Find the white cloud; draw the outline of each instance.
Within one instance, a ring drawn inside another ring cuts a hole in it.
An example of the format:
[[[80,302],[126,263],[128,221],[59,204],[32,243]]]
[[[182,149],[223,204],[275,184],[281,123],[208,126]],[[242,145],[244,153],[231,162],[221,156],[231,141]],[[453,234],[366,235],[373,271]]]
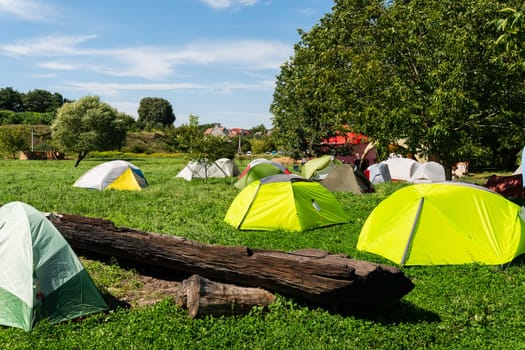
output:
[[[39,64],[40,67],[51,70],[73,70],[78,68],[78,66],[72,65],[74,64],[59,62],[43,62]]]
[[[258,0],[239,0],[239,3],[244,6],[251,6],[256,4]]]
[[[0,0],[0,14],[3,13],[14,16],[23,20],[35,22],[47,22],[54,21],[59,16],[59,12],[54,8],[53,8],[48,5],[37,2],[39,1],[27,0]]]
[[[36,74],[32,75],[33,78],[46,79],[55,78],[58,76],[55,74],[51,73],[47,73],[45,74]]]
[[[226,82],[205,84],[207,83],[133,83],[135,84],[117,83],[85,82],[67,82],[60,88],[76,90],[89,94],[100,95],[116,96],[125,91],[161,91],[190,90],[228,94],[235,90],[272,90],[274,87],[274,81],[265,80],[254,83],[234,83]]]
[[[280,65],[293,53],[292,47],[288,44],[270,41],[252,40],[239,41],[220,42],[192,44],[179,53],[186,60],[203,64],[220,63],[224,63],[234,65],[238,68],[241,67],[246,67],[254,69],[278,69]]]
[[[97,37],[96,35],[61,35],[59,34],[40,37],[30,40],[20,40],[13,44],[8,44],[0,45],[0,53],[10,56],[27,56],[48,57],[70,55],[79,55],[86,54],[86,51],[79,50],[78,45]]]
[[[251,6],[255,5],[258,1],[259,0],[201,0],[202,2],[211,7],[215,9],[225,9],[233,7],[244,6]]]
[[[218,42],[202,42],[190,44],[181,48],[174,48],[162,46],[150,46],[119,48],[114,49],[86,47],[90,40],[96,39],[98,35],[50,35],[29,40],[8,44],[0,45],[0,54],[16,57],[28,57],[40,61],[44,58],[56,58],[43,63],[38,63],[41,67],[52,70],[71,70],[75,69],[93,72],[104,75],[127,77],[138,77],[150,80],[166,80],[173,76],[178,68],[184,65],[218,65],[225,68],[260,70],[269,69],[279,69],[280,65],[293,54],[293,48],[288,44],[274,41],[254,40],[249,40]]]

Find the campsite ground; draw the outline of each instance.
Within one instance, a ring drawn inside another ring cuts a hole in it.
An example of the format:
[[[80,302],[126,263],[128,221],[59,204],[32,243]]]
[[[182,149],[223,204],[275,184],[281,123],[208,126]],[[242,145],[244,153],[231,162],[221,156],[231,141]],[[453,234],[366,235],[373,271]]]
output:
[[[84,256],[83,260],[89,273],[112,306],[108,312],[89,316],[80,321],[55,324],[40,322],[31,333],[8,327],[0,327],[0,344],[7,349],[108,349],[247,349],[412,349],[523,349],[525,322],[525,263],[521,258],[504,267],[472,264],[462,266],[419,266],[403,268],[404,273],[414,282],[415,288],[399,302],[366,314],[358,312],[343,314],[303,304],[292,299],[279,296],[266,313],[255,308],[249,315],[226,317],[208,317],[193,320],[170,300],[180,281],[144,272],[140,267],[132,267],[111,259],[107,260]],[[356,259],[393,264],[385,259],[356,249],[360,229],[374,207],[403,184],[386,184],[377,187],[377,192],[361,196],[337,192],[336,197],[350,217],[348,224],[307,231],[300,234],[280,231],[246,232],[236,230],[223,221],[224,215],[238,191],[230,180],[214,179],[208,182],[175,179],[175,175],[186,163],[185,159],[136,158],[127,159],[141,168],[151,185],[142,192],[109,191],[101,192],[75,188],[71,186],[78,177],[102,160],[92,158],[82,161],[78,168],[73,167],[74,161],[0,161],[3,176],[0,185],[0,203],[23,201],[42,211],[74,214],[111,220],[117,225],[145,231],[169,234],[209,244],[219,244],[288,251],[307,248],[315,248],[351,256]],[[479,183],[492,173],[463,179]]]
[[[95,278],[99,280],[104,280],[103,275],[112,276],[110,280],[106,281],[108,284],[105,291],[108,295],[111,295],[112,306],[117,306],[133,308],[146,306],[159,302],[165,299],[173,299],[175,296],[181,284],[181,279],[171,279],[168,273],[159,272],[153,269],[127,262],[120,262],[115,259],[111,259],[103,264],[100,263],[101,259],[82,257],[82,262]],[[500,171],[482,171],[484,172],[471,173],[457,180],[483,185],[487,181],[488,177],[496,173],[500,175],[510,175],[510,172]],[[105,272],[101,273],[105,268]]]

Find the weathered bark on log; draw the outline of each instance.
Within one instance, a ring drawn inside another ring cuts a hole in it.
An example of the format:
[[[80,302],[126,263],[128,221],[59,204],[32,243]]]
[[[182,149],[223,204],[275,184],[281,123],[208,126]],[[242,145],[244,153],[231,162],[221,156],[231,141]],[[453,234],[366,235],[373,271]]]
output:
[[[262,288],[283,295],[325,305],[343,305],[357,303],[367,303],[378,304],[398,300],[411,291],[414,286],[410,279],[397,267],[353,259],[341,254],[332,254],[316,249],[310,249],[288,252],[251,249],[247,247],[238,247],[202,244],[179,237],[155,233],[150,233],[123,227],[116,227],[111,221],[68,214],[52,214],[50,219],[72,247],[74,249],[121,258],[148,265],[161,267],[189,275],[194,274],[220,282],[231,283],[241,286]]]
[[[212,315],[216,316],[225,315],[243,314],[247,313],[255,306],[267,306],[275,300],[275,296],[264,289],[251,287],[241,287],[231,284],[226,284],[209,280],[198,275],[193,275],[184,281],[176,296],[176,301],[178,305],[187,309],[190,317],[194,318],[206,315]]]

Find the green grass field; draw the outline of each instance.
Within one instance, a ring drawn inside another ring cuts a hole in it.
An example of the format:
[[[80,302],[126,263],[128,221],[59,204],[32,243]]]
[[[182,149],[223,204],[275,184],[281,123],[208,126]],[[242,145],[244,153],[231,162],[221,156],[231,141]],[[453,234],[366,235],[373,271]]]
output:
[[[186,312],[167,299],[150,306],[131,308],[115,308],[106,313],[93,315],[81,321],[56,324],[41,322],[30,334],[15,328],[0,327],[0,348],[5,349],[390,349],[525,349],[525,265],[519,258],[503,270],[494,266],[467,265],[461,266],[408,267],[402,270],[415,284],[414,290],[397,303],[373,313],[359,312],[343,315],[304,305],[294,300],[279,296],[267,313],[257,309],[245,316],[213,317],[191,320]],[[116,225],[179,236],[209,244],[241,245],[257,248],[289,251],[304,248],[318,248],[334,253],[343,253],[358,259],[392,264],[382,258],[355,250],[360,229],[372,209],[383,199],[402,185],[388,184],[378,186],[376,193],[360,196],[344,193],[335,194],[351,218],[348,224],[297,233],[279,231],[271,232],[243,232],[235,230],[223,221],[227,208],[238,192],[230,179],[210,179],[207,183],[197,180],[189,182],[174,177],[185,164],[184,159],[168,158],[137,158],[128,159],[143,170],[151,186],[140,192],[93,191],[71,187],[75,180],[88,169],[100,163],[102,159],[86,159],[75,169],[72,161],[1,161],[0,203],[22,201],[40,210],[111,219]],[[91,263],[86,266],[101,289],[110,290],[111,284],[130,273],[114,263]]]

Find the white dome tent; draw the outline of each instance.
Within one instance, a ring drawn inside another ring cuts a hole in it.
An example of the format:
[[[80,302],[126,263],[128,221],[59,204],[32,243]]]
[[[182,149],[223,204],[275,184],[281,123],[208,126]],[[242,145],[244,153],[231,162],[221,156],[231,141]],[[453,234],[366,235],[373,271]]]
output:
[[[239,171],[237,166],[231,159],[225,158],[221,158],[211,163],[205,164],[207,163],[196,161],[192,161],[187,164],[175,177],[186,179],[184,180],[190,181],[196,178],[204,179],[209,178],[219,178],[234,177],[239,175]]]
[[[408,158],[397,157],[395,158],[390,158],[385,161],[388,167],[392,181],[409,181],[412,176],[415,172],[419,165],[418,161]]]
[[[445,169],[441,164],[433,161],[428,161],[430,162],[421,163],[417,168],[414,173],[408,181],[408,182],[413,183],[430,183],[441,182],[446,181]]]

